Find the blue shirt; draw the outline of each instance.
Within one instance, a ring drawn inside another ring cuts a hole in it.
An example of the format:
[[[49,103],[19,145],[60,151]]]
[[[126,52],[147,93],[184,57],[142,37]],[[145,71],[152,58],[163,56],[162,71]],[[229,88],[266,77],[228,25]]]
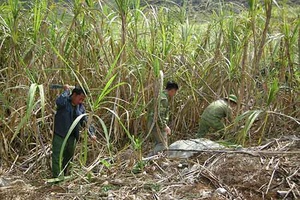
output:
[[[62,137],[66,136],[73,122],[76,118],[82,114],[85,114],[85,109],[83,104],[80,104],[76,106],[72,106],[70,92],[69,90],[65,90],[56,100],[57,110],[54,121],[54,134],[56,134]],[[79,130],[80,126],[84,126],[87,121],[87,117],[85,116],[84,116],[72,131],[72,134],[78,141],[79,137]],[[90,129],[93,129],[92,125],[89,129],[89,133],[93,135],[92,131]]]

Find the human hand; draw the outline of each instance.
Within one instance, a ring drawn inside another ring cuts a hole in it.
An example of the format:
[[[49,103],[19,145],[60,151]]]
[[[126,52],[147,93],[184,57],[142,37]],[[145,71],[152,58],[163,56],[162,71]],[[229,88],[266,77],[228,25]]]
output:
[[[66,85],[63,85],[63,89],[66,90],[70,90],[70,86],[68,84],[64,84]]]
[[[171,135],[171,130],[167,125],[164,130],[167,134],[167,135]]]
[[[92,141],[96,141],[97,139],[98,138],[94,135],[91,136]]]

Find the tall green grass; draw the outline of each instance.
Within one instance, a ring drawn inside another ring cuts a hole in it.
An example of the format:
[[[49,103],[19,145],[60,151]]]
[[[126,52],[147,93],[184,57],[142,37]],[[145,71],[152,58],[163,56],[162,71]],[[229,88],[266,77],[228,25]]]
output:
[[[182,89],[171,104],[171,124],[174,134],[173,138],[194,137],[200,115],[209,102],[232,93],[236,94],[239,98],[237,113],[240,125],[245,127],[234,134],[238,142],[246,144],[249,139],[261,142],[270,131],[276,135],[287,129],[299,130],[299,61],[300,57],[299,6],[291,7],[285,4],[278,6],[271,1],[250,1],[250,8],[233,6],[229,4],[212,2],[207,12],[195,12],[186,4],[182,7],[173,3],[164,6],[140,5],[140,1],[75,1],[71,3],[48,1],[35,1],[26,5],[16,0],[10,0],[0,5],[0,65],[1,69],[0,84],[1,93],[0,97],[1,107],[6,110],[1,112],[1,152],[5,152],[8,163],[20,155],[26,155],[34,143],[39,148],[36,134],[42,135],[43,143],[50,143],[53,132],[52,128],[56,97],[60,91],[47,90],[50,83],[79,84],[88,88],[92,92],[86,102],[90,123],[95,123],[99,131],[98,137],[100,142],[94,145],[84,142],[82,148],[84,156],[82,164],[86,165],[89,159],[87,151],[97,152],[104,147],[111,156],[121,147],[129,143],[141,150],[149,140],[142,144],[136,138],[145,138],[148,134],[146,127],[147,105],[151,99],[156,97],[162,85],[160,70],[164,75],[163,82],[172,79],[178,82]],[[35,126],[39,126],[39,132],[33,134]],[[90,156],[95,158],[100,156],[95,153]]]

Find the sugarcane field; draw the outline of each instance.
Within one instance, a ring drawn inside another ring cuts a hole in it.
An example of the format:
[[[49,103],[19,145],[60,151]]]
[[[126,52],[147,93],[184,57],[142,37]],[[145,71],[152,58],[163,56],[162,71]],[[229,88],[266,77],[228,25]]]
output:
[[[300,0],[76,0],[72,1],[58,0],[0,0],[0,200],[154,200],[300,200]]]

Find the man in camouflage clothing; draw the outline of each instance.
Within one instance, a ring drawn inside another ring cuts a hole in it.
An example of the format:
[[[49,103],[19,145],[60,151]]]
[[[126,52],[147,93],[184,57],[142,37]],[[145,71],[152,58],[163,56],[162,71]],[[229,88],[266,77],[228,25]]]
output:
[[[237,97],[234,95],[229,95],[229,97],[212,102],[204,111],[201,117],[199,128],[197,135],[198,139],[206,136],[206,134],[212,131],[217,132],[223,132],[225,128],[224,124],[221,119],[227,118],[230,122],[232,119],[232,111],[231,107],[235,106],[237,101]]]
[[[176,93],[179,88],[177,83],[173,82],[168,82],[164,91],[160,93],[159,97],[158,97],[156,105],[153,104],[155,104],[153,100],[152,100],[148,117],[148,127],[149,131],[151,131],[155,144],[153,151],[151,154],[152,155],[162,151],[168,147],[167,136],[171,134],[171,130],[167,124],[169,120],[169,99],[173,97]],[[157,116],[154,115],[154,113],[157,113]],[[157,112],[154,111],[157,109]]]

